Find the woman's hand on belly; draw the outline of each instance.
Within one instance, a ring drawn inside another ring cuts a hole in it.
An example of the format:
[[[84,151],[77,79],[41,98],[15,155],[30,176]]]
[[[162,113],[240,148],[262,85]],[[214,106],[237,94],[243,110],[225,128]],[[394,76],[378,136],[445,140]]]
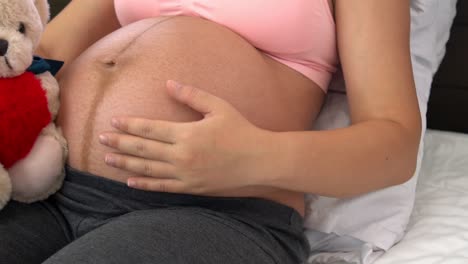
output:
[[[271,141],[268,140],[270,132],[256,127],[245,118],[227,102],[204,91],[188,86],[183,86],[175,82],[169,81],[167,85],[169,96],[201,113],[205,117],[200,121],[188,123],[179,123],[128,117],[114,117],[112,124],[120,133],[111,132],[100,134],[101,143],[116,150],[116,153],[107,153],[105,159],[106,163],[110,166],[128,171],[139,176],[129,178],[127,184],[131,187],[144,190],[207,195],[229,195],[229,191],[247,190],[251,187],[260,187],[258,176],[264,175],[265,171],[258,171],[268,167],[265,156],[273,154]]]

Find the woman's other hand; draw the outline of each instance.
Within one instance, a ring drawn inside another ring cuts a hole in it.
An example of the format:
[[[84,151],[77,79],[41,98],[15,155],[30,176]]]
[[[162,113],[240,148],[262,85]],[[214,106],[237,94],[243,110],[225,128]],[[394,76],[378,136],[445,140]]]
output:
[[[206,92],[194,87],[182,85],[172,81],[167,82],[168,93],[176,100],[203,114],[204,118],[199,121],[187,123],[180,123],[129,117],[115,117],[112,121],[112,126],[118,129],[121,133],[111,132],[100,134],[101,143],[116,150],[116,152],[106,154],[105,161],[108,165],[135,173],[136,176],[128,179],[128,185],[134,188],[152,191],[212,195],[219,195],[226,191],[259,185],[258,176],[263,174],[257,170],[268,165],[265,156],[272,144],[270,140],[271,132],[258,128],[245,119],[242,115],[227,102]]]

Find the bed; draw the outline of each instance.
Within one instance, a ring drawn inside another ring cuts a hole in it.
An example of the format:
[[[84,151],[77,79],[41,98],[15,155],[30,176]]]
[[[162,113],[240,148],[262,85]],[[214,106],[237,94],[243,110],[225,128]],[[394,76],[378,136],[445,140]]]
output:
[[[325,263],[342,264],[351,263],[358,264],[363,263],[386,264],[468,264],[468,258],[468,134],[436,130],[428,130],[425,135],[424,143],[425,149],[417,187],[415,205],[405,235],[402,240],[385,253],[376,250],[371,254],[352,254],[340,252],[324,253],[313,258],[309,263]]]
[[[402,263],[407,264],[434,264],[438,263],[451,264],[468,264],[468,134],[432,130],[428,130],[425,137],[425,151],[416,194],[416,203],[408,225],[407,232],[403,240],[391,249],[378,260],[376,264]]]

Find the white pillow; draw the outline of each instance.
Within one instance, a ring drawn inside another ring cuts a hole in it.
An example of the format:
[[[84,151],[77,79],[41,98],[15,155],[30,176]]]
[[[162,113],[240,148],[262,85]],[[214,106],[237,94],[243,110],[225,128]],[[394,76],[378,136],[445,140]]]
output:
[[[414,204],[416,183],[422,157],[422,142],[418,158],[418,167],[414,177],[404,184],[351,199],[337,199],[311,195],[307,195],[307,209],[305,221],[306,234],[312,246],[312,250],[309,263],[334,263],[341,260],[357,263],[370,263],[402,238]],[[412,25],[411,34],[411,47],[413,68],[424,128],[426,123],[427,104],[433,77],[445,53],[445,45],[449,37],[450,28],[456,12],[456,0],[412,0],[411,7]],[[345,91],[342,74],[338,73],[332,82],[326,104],[316,123],[316,129],[321,130],[332,129],[348,126],[350,122],[346,95],[340,91]]]

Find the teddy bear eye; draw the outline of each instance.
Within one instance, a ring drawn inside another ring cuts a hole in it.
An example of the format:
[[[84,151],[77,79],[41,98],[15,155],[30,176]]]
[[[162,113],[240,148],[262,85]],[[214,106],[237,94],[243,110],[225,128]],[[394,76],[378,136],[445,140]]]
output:
[[[25,34],[26,32],[26,28],[24,23],[20,23],[18,30],[21,34]]]

